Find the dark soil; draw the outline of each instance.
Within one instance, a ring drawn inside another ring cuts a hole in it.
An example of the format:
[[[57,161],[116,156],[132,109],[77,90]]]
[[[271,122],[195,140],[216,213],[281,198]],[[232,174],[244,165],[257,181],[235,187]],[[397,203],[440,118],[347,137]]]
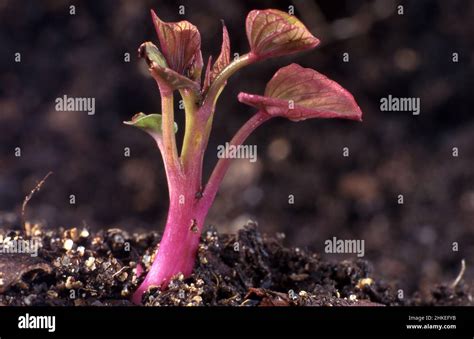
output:
[[[273,237],[260,234],[255,223],[249,222],[236,234],[219,234],[212,228],[204,232],[194,273],[188,279],[178,275],[163,292],[152,287],[143,297],[144,304],[148,306],[174,305],[179,306],[223,305],[236,306],[373,306],[422,305],[472,305],[472,287],[461,281],[453,288],[446,285],[433,286],[430,292],[400,299],[395,284],[378,279],[366,260],[347,260],[339,262],[330,262],[323,259],[317,254],[298,248],[289,248],[282,245],[283,234]],[[0,255],[0,305],[51,305],[72,306],[93,305],[98,306],[131,305],[129,298],[141,279],[136,275],[137,262],[147,269],[150,265],[159,239],[158,233],[131,234],[119,229],[111,229],[91,234],[86,229],[43,230],[39,225],[29,226],[26,231],[0,231],[0,237],[14,239],[38,239],[42,244],[37,257],[24,254]]]

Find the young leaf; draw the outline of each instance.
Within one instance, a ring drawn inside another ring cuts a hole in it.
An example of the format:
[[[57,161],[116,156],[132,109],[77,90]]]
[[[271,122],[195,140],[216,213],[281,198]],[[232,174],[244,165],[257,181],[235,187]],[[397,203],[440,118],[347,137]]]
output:
[[[293,121],[298,121],[310,118],[341,118],[361,121],[362,113],[359,107],[350,93],[335,82],[314,70],[308,68],[304,68],[296,64],[292,64],[278,70],[272,78],[267,84],[264,96],[255,95],[244,93],[240,93],[238,97],[239,101],[258,108],[264,111],[271,116],[280,116],[285,117]]]
[[[252,53],[261,58],[272,57],[289,54],[313,48],[319,44],[319,40],[313,36],[305,26],[295,17],[284,12],[274,9],[268,9],[266,10],[254,10],[249,13],[246,20],[246,28],[248,40],[251,48]]]
[[[152,42],[144,42],[139,48],[139,57],[144,58],[149,66],[149,69],[153,77],[158,81],[163,81],[174,90],[179,89],[188,88],[198,93],[200,88],[198,83],[182,75],[167,67],[167,63],[160,51]]]
[[[218,57],[212,66],[212,56],[210,56],[207,64],[206,71],[204,79],[202,92],[206,93],[212,83],[220,73],[230,62],[230,41],[227,29],[223,21],[222,20],[223,26],[223,36],[222,40],[221,51]]]
[[[140,58],[144,58],[150,68],[153,67],[153,63],[154,63],[159,66],[164,67],[168,67],[168,66],[164,57],[157,47],[151,42],[146,42],[142,44],[141,44],[138,50],[138,57]]]
[[[130,121],[124,121],[124,124],[140,128],[144,130],[150,134],[155,138],[157,137],[161,137],[162,131],[162,114],[145,114],[141,112],[133,116]],[[174,122],[174,132],[176,133],[178,128],[177,124]]]
[[[173,22],[169,23],[161,21],[152,9],[151,14],[159,39],[161,49],[169,67],[173,70],[182,75],[186,75],[191,70],[193,78],[199,76],[202,68],[201,43],[200,33],[196,27],[187,21]]]
[[[228,31],[223,21],[223,25],[222,44],[220,54],[216,60],[212,68],[210,75],[210,82],[212,83],[217,76],[230,62],[230,41]]]

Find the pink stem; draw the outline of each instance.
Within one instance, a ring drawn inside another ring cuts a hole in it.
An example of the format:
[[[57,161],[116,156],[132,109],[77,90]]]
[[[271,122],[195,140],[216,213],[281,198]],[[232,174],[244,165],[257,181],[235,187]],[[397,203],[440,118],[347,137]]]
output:
[[[142,294],[151,286],[156,286],[164,289],[168,284],[173,276],[181,273],[188,277],[191,273],[193,268],[203,226],[207,211],[198,205],[194,191],[186,190],[186,185],[180,185],[181,190],[173,190],[165,230],[160,243],[156,257],[145,279],[133,296],[132,301],[137,304],[141,303]]]

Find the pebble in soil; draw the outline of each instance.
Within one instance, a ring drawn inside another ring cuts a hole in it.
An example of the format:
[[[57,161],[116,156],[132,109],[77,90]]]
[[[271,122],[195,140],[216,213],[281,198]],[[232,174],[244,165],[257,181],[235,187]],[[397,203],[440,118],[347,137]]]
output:
[[[249,222],[236,234],[219,234],[211,228],[204,232],[196,261],[194,273],[188,278],[179,275],[172,280],[167,290],[162,291],[152,287],[143,296],[143,304],[149,306],[200,306],[204,305],[253,306],[368,306],[399,305],[473,305],[471,293],[468,285],[461,281],[454,289],[444,285],[436,286],[430,291],[415,294],[412,298],[398,299],[397,289],[394,284],[375,279],[368,262],[363,260],[332,262],[322,259],[318,254],[302,249],[284,247],[281,239],[260,234],[255,223]],[[35,224],[26,234],[22,231],[0,231],[1,239],[36,239],[40,245],[37,257],[16,254],[0,255],[0,305],[93,305],[98,306],[131,305],[129,298],[142,279],[137,277],[137,271],[149,269],[154,258],[159,238],[158,233],[132,234],[115,228],[91,234],[87,229],[45,230]]]

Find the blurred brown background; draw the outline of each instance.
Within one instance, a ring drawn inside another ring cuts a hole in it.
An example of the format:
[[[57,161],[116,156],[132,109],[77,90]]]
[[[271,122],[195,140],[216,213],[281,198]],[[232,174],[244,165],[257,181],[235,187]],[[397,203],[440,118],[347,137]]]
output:
[[[159,94],[143,63],[137,59],[136,50],[142,41],[157,39],[149,14],[152,7],[164,21],[189,20],[200,28],[204,58],[220,51],[221,27],[220,19],[224,19],[230,33],[232,52],[246,53],[245,16],[251,9],[272,7],[286,10],[293,4],[296,14],[323,43],[316,49],[299,55],[279,58],[249,67],[232,78],[219,102],[206,162],[206,174],[215,163],[217,145],[224,143],[252,113],[252,109],[236,102],[238,92],[262,93],[266,83],[277,69],[291,62],[314,68],[339,82],[353,93],[364,113],[364,122],[310,120],[298,124],[280,120],[269,121],[248,140],[258,146],[258,162],[236,161],[230,170],[207,222],[226,232],[234,232],[250,218],[257,220],[265,233],[286,232],[286,244],[324,251],[324,240],[335,236],[341,239],[365,239],[366,258],[374,264],[376,276],[395,280],[411,292],[422,284],[453,280],[464,257],[468,266],[467,279],[471,279],[474,262],[474,121],[472,117],[474,2],[466,1],[217,1],[10,1],[0,0],[0,222],[3,227],[19,227],[18,214],[23,198],[49,170],[55,173],[28,206],[28,218],[54,227],[86,225],[91,228],[121,227],[131,230],[161,230],[167,210],[167,191],[161,159],[150,137],[121,123],[138,111],[157,112],[160,106]],[[408,112],[380,112],[379,99],[389,95],[405,97],[420,97],[422,114],[415,116]],[[95,97],[97,114],[89,116],[84,112],[55,112],[54,99],[64,96]],[[124,147],[131,147],[131,158],[123,157]],[[452,52],[459,52],[459,63],[452,63]],[[69,205],[69,194],[76,194],[76,205]],[[69,15],[69,5],[76,5],[76,16]],[[178,5],[185,5],[185,16],[178,15]],[[404,195],[404,205],[396,204],[399,193]],[[343,147],[349,147],[350,157],[342,157]],[[459,147],[459,157],[452,157],[452,147]],[[459,252],[452,252],[452,242],[459,242]],[[16,52],[21,53],[21,64],[13,61]],[[350,63],[342,62],[344,52],[349,53]],[[21,147],[22,157],[15,157],[15,147]],[[289,194],[294,194],[295,204],[288,205]],[[397,14],[397,5],[403,5],[404,15]],[[123,61],[126,52],[131,54],[130,63]]]

